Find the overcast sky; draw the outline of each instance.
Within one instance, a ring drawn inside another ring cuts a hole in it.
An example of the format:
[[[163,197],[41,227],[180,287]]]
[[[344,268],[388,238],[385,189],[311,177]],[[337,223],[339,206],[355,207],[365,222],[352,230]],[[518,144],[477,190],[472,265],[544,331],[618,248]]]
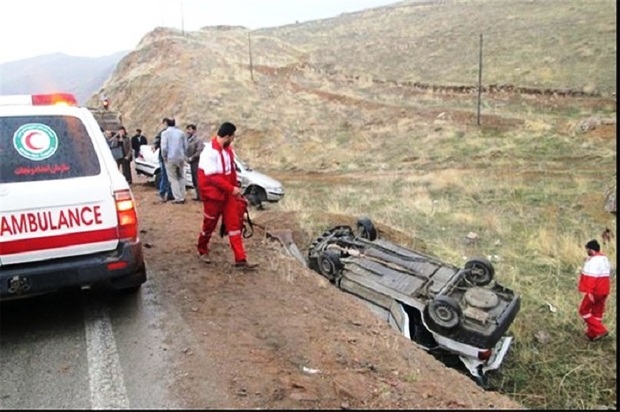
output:
[[[219,25],[240,25],[253,29],[277,26],[312,20],[334,17],[340,14],[396,3],[400,0],[0,0],[0,63],[57,52],[75,56],[99,57],[109,55],[119,51],[134,49],[143,36],[158,26],[173,27],[190,31],[206,26]]]

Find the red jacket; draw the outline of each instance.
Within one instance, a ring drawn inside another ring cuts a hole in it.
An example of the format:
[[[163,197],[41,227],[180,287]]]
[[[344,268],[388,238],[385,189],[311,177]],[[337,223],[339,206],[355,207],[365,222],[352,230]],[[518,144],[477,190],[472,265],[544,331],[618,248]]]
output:
[[[599,252],[595,252],[593,255],[588,257],[583,267],[580,277],[578,288],[580,292],[598,295],[608,295],[610,291],[610,275],[611,269],[609,260],[606,256]]]
[[[210,144],[206,143],[204,148],[200,155],[198,166],[198,189],[202,198],[223,201],[226,197],[231,195],[235,187],[238,187],[236,169],[234,161],[235,155],[234,151],[231,146],[224,148],[219,144],[214,136],[211,140]]]

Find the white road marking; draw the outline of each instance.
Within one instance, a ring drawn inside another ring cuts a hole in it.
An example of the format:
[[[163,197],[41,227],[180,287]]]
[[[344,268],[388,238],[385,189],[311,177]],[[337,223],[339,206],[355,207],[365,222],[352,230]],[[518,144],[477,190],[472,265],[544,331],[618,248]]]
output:
[[[123,378],[122,370],[110,319],[107,308],[97,305],[85,303],[84,307],[85,317],[85,324],[88,364],[91,404],[92,409],[129,409],[129,403]]]

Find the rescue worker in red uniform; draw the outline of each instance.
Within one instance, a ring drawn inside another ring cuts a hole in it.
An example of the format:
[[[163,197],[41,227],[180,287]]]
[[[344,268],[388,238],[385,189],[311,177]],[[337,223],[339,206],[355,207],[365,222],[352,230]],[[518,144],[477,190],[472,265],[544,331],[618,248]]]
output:
[[[198,238],[197,248],[199,257],[204,263],[210,263],[209,252],[209,243],[218,221],[221,216],[228,233],[229,242],[233,253],[236,267],[246,269],[254,269],[259,265],[248,262],[242,239],[242,222],[239,218],[241,212],[237,211],[239,203],[238,198],[242,196],[241,190],[237,182],[237,175],[234,160],[235,154],[231,144],[235,139],[236,126],[229,122],[225,122],[220,127],[217,133],[211,140],[205,144],[200,156],[198,166],[198,188],[203,204],[203,219],[202,230]]]
[[[605,303],[610,291],[610,277],[611,267],[608,258],[600,252],[600,244],[595,240],[591,240],[585,246],[588,255],[581,272],[578,288],[579,291],[585,294],[583,299],[579,308],[579,314],[586,323],[587,327],[585,333],[588,339],[595,341],[603,338],[608,335],[608,331],[602,322],[605,307]]]

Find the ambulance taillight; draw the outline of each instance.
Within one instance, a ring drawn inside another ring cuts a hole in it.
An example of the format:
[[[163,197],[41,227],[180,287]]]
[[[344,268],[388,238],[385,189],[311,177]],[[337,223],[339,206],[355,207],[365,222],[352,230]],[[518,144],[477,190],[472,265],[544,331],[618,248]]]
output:
[[[138,225],[137,214],[134,200],[130,190],[122,190],[114,192],[118,221],[118,225],[117,230],[119,239],[124,240],[137,241],[138,235]]]

